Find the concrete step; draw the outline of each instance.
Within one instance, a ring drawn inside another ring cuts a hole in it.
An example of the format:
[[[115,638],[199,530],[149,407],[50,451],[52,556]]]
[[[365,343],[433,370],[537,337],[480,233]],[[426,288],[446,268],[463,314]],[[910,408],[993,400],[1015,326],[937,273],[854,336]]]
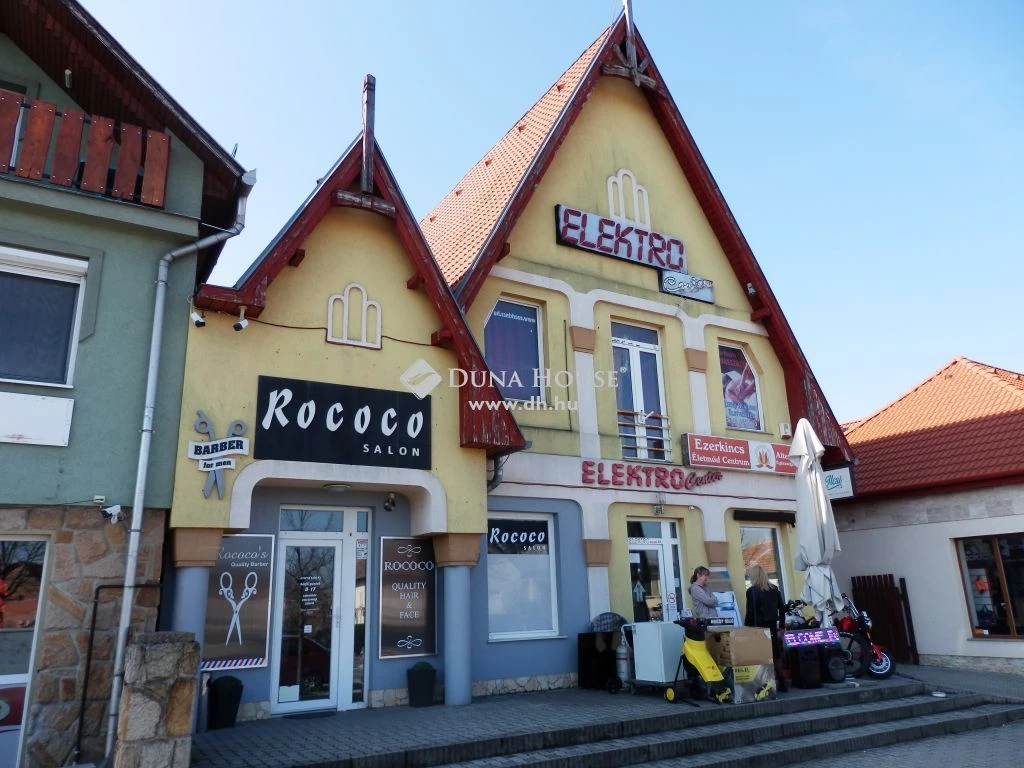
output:
[[[704,767],[716,765],[718,758],[731,759],[734,751],[748,762],[743,768],[749,768],[750,750],[786,753],[789,743],[801,739],[831,743],[840,735],[866,728],[903,729],[906,722],[913,731],[922,718],[952,718],[953,722],[976,713],[992,714],[983,707],[1005,707],[1008,712],[1014,710],[1014,705],[990,705],[982,695],[965,694],[938,699],[924,693],[893,699],[880,699],[828,706],[818,697],[814,709],[778,714],[762,712],[758,715],[724,720],[708,725],[699,725],[545,749],[539,749],[447,764],[447,768],[509,768],[523,766],[534,768],[610,768],[638,764],[676,765],[676,760],[696,755]],[[1018,706],[1024,719],[1024,706]]]
[[[824,711],[843,706],[866,705],[912,697],[923,697],[930,691],[927,685],[915,681],[899,684],[871,685],[855,688],[837,685],[804,696],[799,692],[774,700],[752,704],[724,705],[702,702],[697,709],[681,702],[673,705],[665,704],[665,714],[607,721],[573,727],[503,735],[492,738],[460,742],[453,740],[445,744],[370,756],[354,756],[345,768],[377,768],[388,765],[402,765],[408,768],[425,768],[550,749],[603,742],[613,739],[627,738],[721,723],[733,723],[754,718],[760,721],[767,717],[793,715],[804,716],[800,713]],[[321,768],[321,764],[303,764],[303,768]]]
[[[990,703],[959,711],[950,711],[904,719],[896,722],[885,722],[848,728],[828,733],[827,739],[820,734],[812,734],[718,751],[712,754],[700,754],[650,763],[651,768],[772,768],[815,760],[841,761],[844,754],[937,736],[955,734],[995,727],[1024,720],[1024,705],[1018,702],[1012,704]]]

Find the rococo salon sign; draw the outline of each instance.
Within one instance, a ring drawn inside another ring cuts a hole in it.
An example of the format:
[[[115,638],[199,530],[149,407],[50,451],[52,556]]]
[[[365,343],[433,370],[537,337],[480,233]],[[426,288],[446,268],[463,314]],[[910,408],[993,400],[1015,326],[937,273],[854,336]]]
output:
[[[255,459],[269,459],[425,469],[431,468],[431,398],[418,399],[412,393],[261,376],[258,385],[257,414],[254,453]]]

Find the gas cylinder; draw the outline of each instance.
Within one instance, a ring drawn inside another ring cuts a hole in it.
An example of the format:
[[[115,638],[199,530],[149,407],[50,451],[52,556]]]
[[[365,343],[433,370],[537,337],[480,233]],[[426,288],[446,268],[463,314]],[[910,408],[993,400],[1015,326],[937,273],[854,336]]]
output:
[[[628,681],[633,679],[634,675],[632,667],[632,650],[628,643],[624,632],[622,632],[620,642],[615,654],[616,670],[616,674],[624,685],[628,685]]]

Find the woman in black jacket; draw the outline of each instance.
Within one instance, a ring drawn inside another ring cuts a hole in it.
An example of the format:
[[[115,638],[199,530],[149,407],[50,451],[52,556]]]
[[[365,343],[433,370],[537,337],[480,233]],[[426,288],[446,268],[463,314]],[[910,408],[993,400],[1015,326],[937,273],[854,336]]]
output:
[[[771,636],[773,660],[776,672],[778,690],[783,691],[788,690],[788,685],[782,673],[782,649],[779,635],[780,623],[785,621],[785,605],[780,589],[770,582],[764,569],[759,565],[753,565],[748,571],[747,577],[752,585],[746,590],[746,609],[744,623],[748,626],[769,629]]]

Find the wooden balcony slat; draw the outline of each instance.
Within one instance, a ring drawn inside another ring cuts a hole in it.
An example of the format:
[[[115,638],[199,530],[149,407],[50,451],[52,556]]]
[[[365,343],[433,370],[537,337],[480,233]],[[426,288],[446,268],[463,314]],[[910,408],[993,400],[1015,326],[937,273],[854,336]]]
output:
[[[106,193],[110,159],[113,147],[113,131],[114,123],[113,119],[97,116],[92,116],[86,152],[86,159],[80,188],[86,191],[102,194]]]
[[[122,123],[120,129],[120,147],[117,160],[117,165],[113,183],[112,196],[121,199],[130,200],[134,198],[136,183],[141,162],[142,144],[142,128],[133,125]]]
[[[85,115],[83,111],[72,109],[64,109],[58,130],[53,162],[50,175],[50,181],[55,184],[63,186],[72,186],[79,167],[81,152],[81,142]]]
[[[10,91],[0,90],[0,172],[5,173],[11,169],[9,164],[13,153],[16,128],[21,114],[21,105],[24,99],[21,95]]]
[[[169,135],[160,131],[147,130],[145,161],[141,200],[143,204],[159,207],[164,207],[169,154],[170,140]]]
[[[16,164],[16,176],[41,181],[52,137],[57,105],[39,100],[32,100]]]

